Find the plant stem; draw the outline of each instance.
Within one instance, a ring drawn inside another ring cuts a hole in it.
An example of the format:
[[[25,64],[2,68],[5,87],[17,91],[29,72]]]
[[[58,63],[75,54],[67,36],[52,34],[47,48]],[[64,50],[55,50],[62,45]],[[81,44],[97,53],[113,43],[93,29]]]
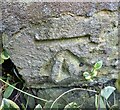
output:
[[[52,104],[50,108],[50,110],[51,110],[54,104],[64,95],[72,91],[80,90],[92,92],[97,93],[97,91],[93,90],[86,89],[82,88],[75,88],[71,89],[67,91],[62,94],[57,98],[55,100]]]
[[[29,102],[29,97],[27,97],[27,101],[25,106],[26,110]]]
[[[6,82],[2,79],[0,77],[0,81],[1,81],[6,84],[15,89],[18,91],[20,91],[20,92],[25,94],[36,99],[46,102],[48,102],[48,100],[43,99],[33,95],[23,91],[17,88],[10,84]]]
[[[113,92],[114,98],[114,105],[118,104],[117,103],[116,100],[116,96],[115,92]]]

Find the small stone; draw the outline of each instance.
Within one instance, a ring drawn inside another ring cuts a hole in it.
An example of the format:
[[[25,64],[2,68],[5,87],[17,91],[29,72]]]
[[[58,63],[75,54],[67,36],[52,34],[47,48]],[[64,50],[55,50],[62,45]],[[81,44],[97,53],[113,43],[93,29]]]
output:
[[[36,41],[37,39],[37,41],[40,40],[39,34],[37,32],[34,37]]]

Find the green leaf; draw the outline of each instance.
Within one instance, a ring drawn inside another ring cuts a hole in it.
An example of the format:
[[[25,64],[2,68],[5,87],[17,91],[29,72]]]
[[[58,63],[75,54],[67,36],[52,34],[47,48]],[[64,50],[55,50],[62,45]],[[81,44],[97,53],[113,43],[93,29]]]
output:
[[[99,110],[100,108],[100,110],[106,108],[106,106],[101,96],[100,96],[96,94],[95,97],[95,106],[97,110]],[[105,110],[106,110],[107,109],[105,109]]]
[[[102,109],[106,110],[106,105],[101,96],[100,97],[100,107],[99,105],[100,109],[101,110]]]
[[[43,109],[48,110],[50,110],[50,108],[53,102],[52,100],[48,100],[50,101],[46,102],[44,107],[43,108]],[[55,110],[53,109],[58,110],[58,104],[56,102],[53,107],[52,106],[53,110]]]
[[[117,88],[110,86],[109,86],[105,87],[105,88],[101,90],[101,96],[102,96],[107,100],[110,96],[116,89]]]
[[[97,71],[94,69],[92,69],[91,73],[90,73],[92,77],[96,77],[97,75]]]
[[[35,108],[34,110],[43,110],[41,105],[39,103]]]
[[[31,109],[35,104],[35,99],[32,97],[27,96],[26,99],[27,97],[27,101],[26,108],[28,105]]]
[[[78,107],[77,103],[73,102],[69,103],[64,107],[64,110],[74,109],[75,110],[75,108],[78,109]]]
[[[9,59],[10,57],[7,51],[6,52],[5,48],[1,54],[1,58],[5,60]]]
[[[90,80],[91,79],[91,75],[87,72],[84,72],[83,75],[84,76],[86,80]]]
[[[99,62],[95,63],[94,68],[96,70],[100,69],[102,66],[103,62],[101,61],[97,61]]]
[[[22,102],[21,104],[21,108],[22,110],[26,110],[26,108],[24,104]]]
[[[4,98],[9,98],[12,93],[14,89],[15,88],[13,88],[10,86],[8,86],[5,90],[4,94],[3,95]],[[13,84],[14,87],[17,83],[14,83],[16,84]]]
[[[16,110],[20,110],[19,106],[14,102],[11,100],[4,98],[2,99],[2,103],[0,107],[0,110],[10,110],[11,109]]]
[[[89,76],[91,75],[87,72],[84,72],[83,75],[85,77]]]
[[[4,63],[4,58],[3,60],[0,56],[0,64]]]

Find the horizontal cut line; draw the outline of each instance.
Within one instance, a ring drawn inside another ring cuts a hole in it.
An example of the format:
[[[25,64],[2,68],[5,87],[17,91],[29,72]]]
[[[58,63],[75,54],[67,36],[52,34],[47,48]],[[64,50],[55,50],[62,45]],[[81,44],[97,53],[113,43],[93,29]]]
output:
[[[75,40],[79,39],[88,38],[88,40],[91,35],[87,34],[88,35],[81,36],[71,37],[67,38],[63,38],[53,39],[49,39],[37,40],[35,38],[35,42],[38,43],[50,42],[59,41],[64,41]]]

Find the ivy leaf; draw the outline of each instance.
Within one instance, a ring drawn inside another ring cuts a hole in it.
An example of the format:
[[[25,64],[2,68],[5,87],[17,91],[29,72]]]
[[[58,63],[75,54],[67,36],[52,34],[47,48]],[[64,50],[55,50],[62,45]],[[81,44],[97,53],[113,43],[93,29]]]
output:
[[[91,79],[91,75],[87,72],[84,72],[83,75],[84,76],[86,80],[90,80]]]
[[[10,57],[7,51],[6,52],[5,48],[1,54],[1,58],[5,60],[9,59]]]
[[[5,90],[4,94],[3,95],[4,98],[9,98],[12,93],[14,89],[15,88],[13,88],[10,86],[8,86]],[[14,84],[12,85],[15,86],[16,86],[17,83],[16,83]]]
[[[35,108],[34,110],[43,110],[41,105],[39,103]]]
[[[69,103],[64,107],[64,110],[72,109],[75,108],[73,109],[77,108],[78,108],[78,107],[77,103],[73,102]]]
[[[0,108],[0,110],[20,110],[19,106],[14,102],[11,100],[4,98],[3,97],[2,102]]]
[[[103,63],[102,60],[100,62],[99,60],[96,64],[95,62],[94,69],[97,70],[101,68]]]
[[[101,96],[100,96],[96,94],[95,97],[95,106],[97,110],[101,109],[100,110],[102,109],[107,107],[106,106]],[[106,110],[107,109],[105,109],[105,110]]]
[[[116,89],[117,88],[110,86],[109,86],[105,87],[105,88],[101,90],[101,96],[102,96],[107,100],[110,96]]]

